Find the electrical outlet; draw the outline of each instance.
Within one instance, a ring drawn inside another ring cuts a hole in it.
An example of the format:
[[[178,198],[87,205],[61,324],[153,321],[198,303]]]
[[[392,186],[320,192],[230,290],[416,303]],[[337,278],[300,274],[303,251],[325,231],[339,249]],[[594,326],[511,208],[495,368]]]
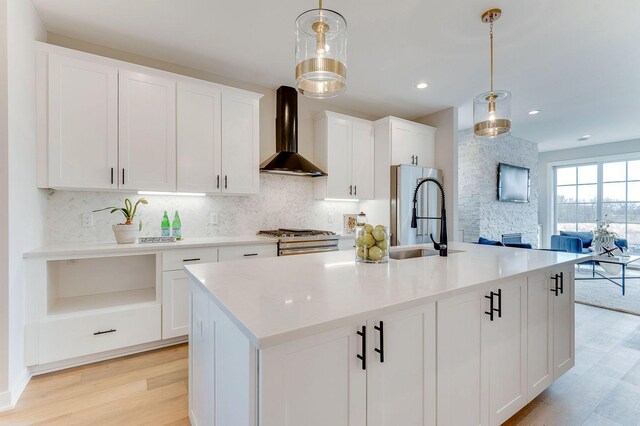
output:
[[[219,214],[211,212],[213,213],[210,213],[210,225],[218,225],[219,221],[218,220],[218,215]]]
[[[333,224],[335,220],[335,214],[333,213],[329,213],[328,216],[328,222],[329,224]]]
[[[81,217],[83,227],[93,227],[93,213],[89,212],[91,213],[86,213],[82,214],[82,219]]]

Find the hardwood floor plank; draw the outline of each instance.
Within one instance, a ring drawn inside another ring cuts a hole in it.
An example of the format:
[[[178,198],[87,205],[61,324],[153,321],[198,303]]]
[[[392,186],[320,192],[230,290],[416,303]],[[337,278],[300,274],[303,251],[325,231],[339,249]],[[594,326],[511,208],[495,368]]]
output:
[[[176,382],[184,382],[186,376],[188,378],[188,368],[186,364],[188,363],[184,362],[185,365],[183,369],[172,371],[165,374],[158,375],[147,379],[147,390],[151,390],[172,384]]]

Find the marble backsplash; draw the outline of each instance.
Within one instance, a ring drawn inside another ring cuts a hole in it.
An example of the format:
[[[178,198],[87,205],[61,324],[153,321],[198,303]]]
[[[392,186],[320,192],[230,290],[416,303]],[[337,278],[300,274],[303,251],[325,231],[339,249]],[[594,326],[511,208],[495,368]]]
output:
[[[196,237],[227,236],[255,234],[260,229],[293,228],[310,228],[330,230],[338,233],[342,231],[343,214],[358,212],[358,204],[353,202],[313,200],[313,182],[312,178],[261,174],[261,194],[253,196],[234,196],[218,195],[201,197],[185,196],[144,195],[150,204],[139,207],[137,219],[144,221],[141,236],[159,236],[163,210],[167,211],[172,221],[174,212],[178,210],[181,218],[183,237]],[[82,214],[108,206],[120,206],[126,197],[133,201],[143,196],[134,193],[69,191],[51,191],[47,198],[46,238],[48,244],[114,241],[111,225],[122,222],[122,215],[106,212],[93,213],[93,227],[83,227],[81,222]],[[211,213],[218,214],[218,224],[214,225],[210,222]],[[333,215],[333,223],[329,223],[329,215]]]

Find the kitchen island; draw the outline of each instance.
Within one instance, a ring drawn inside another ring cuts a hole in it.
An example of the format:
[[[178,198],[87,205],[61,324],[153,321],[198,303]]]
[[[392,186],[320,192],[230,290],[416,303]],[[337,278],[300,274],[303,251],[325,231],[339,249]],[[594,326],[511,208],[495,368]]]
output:
[[[186,268],[190,281],[190,416],[193,424],[222,426],[255,425],[267,426],[334,425],[495,425],[504,422],[574,365],[574,265],[587,259],[586,255],[451,243],[449,258],[433,256],[391,261],[386,264],[355,264],[353,252],[339,252],[190,266]]]

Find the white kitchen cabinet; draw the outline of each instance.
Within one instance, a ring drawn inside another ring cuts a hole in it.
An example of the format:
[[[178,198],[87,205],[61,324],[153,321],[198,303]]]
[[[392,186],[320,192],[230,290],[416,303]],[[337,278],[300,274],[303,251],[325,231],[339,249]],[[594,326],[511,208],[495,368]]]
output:
[[[209,84],[201,84],[178,82],[177,89],[177,190],[181,192],[198,192],[211,193],[220,192],[222,138],[221,129],[221,90]]]
[[[315,195],[318,199],[330,198],[349,199],[371,199],[374,195],[374,151],[373,128],[372,122],[332,112],[325,111],[314,121],[314,163],[327,172],[328,176],[314,179]]]
[[[367,370],[363,368],[363,361],[357,355],[363,356],[367,348],[362,346],[364,337],[357,334],[358,332],[368,334],[363,324],[356,323],[332,331],[286,343],[261,351],[260,363],[270,368],[260,369],[260,384],[270,391],[262,396],[260,417],[262,426],[296,426],[300,425],[313,426],[366,426],[367,404]]]
[[[211,420],[215,401],[215,370],[212,365],[213,357],[209,358],[213,352],[213,345],[212,330],[214,326],[209,319],[208,304],[208,299],[202,296],[202,290],[196,287],[192,287],[188,294],[190,309],[190,321],[189,362],[189,416],[193,425],[206,425],[213,424]]]
[[[257,245],[233,246],[221,247],[219,250],[218,260],[222,262],[223,261],[250,259],[262,257],[277,257],[277,244],[255,244]]]
[[[119,77],[119,144],[120,188],[133,190],[176,191],[176,104],[175,81],[154,75],[120,69]]]
[[[484,313],[486,301],[484,292],[476,291],[437,302],[437,391],[437,423],[441,425],[489,425],[488,357],[486,353],[488,346],[482,342],[485,338]]]
[[[51,187],[108,189],[117,188],[118,152],[118,68],[107,65],[59,55],[51,54],[48,58],[48,68],[45,60],[39,71],[44,79],[48,69],[48,128],[46,132],[48,143],[48,182]],[[41,117],[40,126],[47,124],[47,120]]]
[[[553,310],[554,295],[551,291],[549,272],[544,271],[530,275],[528,279],[527,313],[528,319],[528,400],[532,400],[551,384],[554,380],[553,357]]]
[[[438,424],[501,424],[514,414],[527,403],[527,325],[526,321],[527,283],[526,279],[506,283],[500,287],[486,292],[473,292],[438,302],[437,339],[438,363],[437,371],[438,381]],[[491,307],[491,293],[495,310],[492,321],[489,314]]]
[[[371,341],[368,352],[367,375],[367,426],[424,426],[436,424],[436,376],[435,325],[435,304],[430,304],[382,317],[366,322]]]
[[[553,358],[554,380],[558,378],[570,369],[575,365],[575,295],[574,266],[557,269],[551,273],[552,278],[557,272],[559,290],[556,297],[554,291],[553,304]],[[555,288],[556,282],[552,280],[553,284],[552,288]]]
[[[407,164],[425,167],[433,167],[435,159],[435,129],[429,126],[393,117],[389,119],[389,128],[391,144],[391,165]]]
[[[222,173],[220,186],[223,192],[238,194],[257,194],[259,190],[259,95],[247,94],[223,93],[222,100]]]
[[[189,318],[188,314],[189,300],[189,293],[188,286],[189,280],[187,274],[181,270],[163,272],[163,293],[162,326],[162,338],[165,339],[186,335],[188,334],[188,330]]]
[[[494,307],[497,301],[498,309],[498,316],[494,315],[494,321],[491,321],[488,315],[483,316],[484,326],[486,337],[482,343],[488,345],[487,354],[489,361],[490,424],[495,425],[503,423],[528,403],[527,374],[527,278],[506,282],[493,292],[499,293],[494,299]]]

